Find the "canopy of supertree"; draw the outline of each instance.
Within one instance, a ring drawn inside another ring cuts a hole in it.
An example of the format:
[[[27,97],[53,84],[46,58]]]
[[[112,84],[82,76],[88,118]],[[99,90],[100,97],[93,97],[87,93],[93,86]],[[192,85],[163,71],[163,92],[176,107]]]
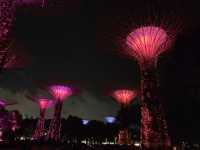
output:
[[[163,52],[167,50],[170,44],[171,43],[170,38],[167,34],[167,33],[163,28],[156,26],[143,26],[145,27],[140,27],[134,30],[127,36],[126,41],[127,44],[129,48],[127,52],[128,54],[129,55],[134,57],[141,63],[145,61],[149,61],[154,60]]]
[[[50,107],[51,107],[52,103],[52,100],[42,98],[40,99],[39,100],[39,105],[41,109],[46,109]]]
[[[137,96],[137,92],[135,90],[121,89],[119,90],[114,91],[112,95],[118,103],[123,105],[127,105]]]
[[[50,87],[50,92],[56,100],[62,101],[66,98],[72,95],[72,89],[70,87],[61,85],[54,85]]]

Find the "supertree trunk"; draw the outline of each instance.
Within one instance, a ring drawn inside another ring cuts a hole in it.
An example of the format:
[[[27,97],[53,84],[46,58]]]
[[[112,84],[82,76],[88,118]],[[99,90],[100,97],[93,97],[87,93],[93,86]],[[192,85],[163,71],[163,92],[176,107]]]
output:
[[[118,142],[116,143],[123,145],[131,144],[131,140],[129,136],[128,129],[123,129],[119,131],[118,136]]]
[[[49,131],[48,135],[49,139],[53,140],[57,142],[60,140],[61,124],[61,112],[63,103],[59,101],[56,103],[54,114],[54,117],[50,124]]]
[[[168,134],[166,121],[164,113],[160,99],[158,93],[158,87],[159,87],[157,75],[157,69],[156,62],[149,62],[140,66],[141,68],[141,134],[142,150],[150,150],[150,149],[154,150],[163,149],[161,150],[169,149],[170,143],[170,139]]]
[[[33,138],[38,139],[42,138],[45,134],[45,126],[44,128],[45,122],[45,111],[47,110],[43,109],[40,109],[40,117],[37,123],[37,126],[33,136]]]
[[[121,105],[121,112],[120,110],[121,116],[120,114],[121,118],[120,116],[121,129],[119,130],[118,137],[118,141],[117,143],[121,145],[124,145],[131,144],[131,141],[128,130],[129,126],[126,120],[127,119],[126,115],[127,117],[127,112],[126,114],[128,107],[125,105]]]

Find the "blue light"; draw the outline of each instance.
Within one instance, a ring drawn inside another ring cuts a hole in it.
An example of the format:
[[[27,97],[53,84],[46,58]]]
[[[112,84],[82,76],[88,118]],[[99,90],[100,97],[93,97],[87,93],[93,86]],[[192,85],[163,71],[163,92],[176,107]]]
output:
[[[87,125],[90,121],[88,120],[82,120],[83,125]]]
[[[105,123],[114,123],[116,120],[116,118],[111,116],[108,116],[103,119],[107,122]]]

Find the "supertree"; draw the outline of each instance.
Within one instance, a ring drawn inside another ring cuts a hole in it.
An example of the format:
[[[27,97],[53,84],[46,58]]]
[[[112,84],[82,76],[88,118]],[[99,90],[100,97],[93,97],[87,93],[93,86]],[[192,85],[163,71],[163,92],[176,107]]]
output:
[[[118,137],[118,144],[129,144],[130,142],[130,140],[128,132],[126,120],[126,116],[123,114],[126,114],[127,108],[132,100],[137,96],[137,91],[135,90],[124,89],[121,89],[117,90],[112,93],[112,97],[121,105],[122,118],[120,118],[121,124],[122,124],[121,127],[122,128],[119,132]]]
[[[71,88],[67,86],[61,85],[52,85],[54,86],[50,86],[50,92],[52,96],[53,96],[56,101],[54,113],[54,117],[51,122],[50,125],[49,129],[48,134],[49,139],[53,140],[57,142],[60,140],[61,124],[61,114],[62,108],[64,101],[67,97],[71,96],[73,92]]]
[[[40,109],[40,116],[38,120],[36,128],[34,133],[33,138],[38,139],[39,139],[45,135],[46,130],[45,129],[45,125],[44,127],[45,123],[45,113],[48,108],[52,106],[53,103],[52,100],[51,100],[44,98],[40,98],[38,101],[38,102]]]
[[[26,97],[27,98],[32,101],[37,103],[39,107],[40,111],[39,119],[38,119],[35,131],[34,130],[33,138],[35,139],[39,139],[43,137],[44,137],[46,131],[45,128],[45,114],[47,109],[53,106],[54,103],[53,100],[46,98],[42,98],[40,95],[40,98],[32,96],[33,95],[27,94]]]
[[[175,35],[175,30],[173,30],[172,26],[168,26],[164,24],[157,25],[153,24],[144,26],[140,26],[132,30],[129,34],[126,39],[126,43],[129,47],[125,49],[125,53],[137,60],[138,64],[139,63],[141,75],[141,134],[141,140],[143,149],[156,149],[163,146],[163,149],[168,146],[170,146],[170,139],[168,134],[166,121],[160,99],[158,93],[158,88],[159,84],[157,78],[157,63],[159,55],[169,49],[174,39]]]

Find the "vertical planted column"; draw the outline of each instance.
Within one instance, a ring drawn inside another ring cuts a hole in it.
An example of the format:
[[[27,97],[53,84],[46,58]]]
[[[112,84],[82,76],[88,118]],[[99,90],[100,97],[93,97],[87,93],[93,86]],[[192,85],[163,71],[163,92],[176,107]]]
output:
[[[130,137],[128,131],[128,125],[126,123],[126,116],[123,114],[126,114],[127,108],[131,101],[136,97],[137,93],[135,90],[121,89],[119,90],[117,90],[112,93],[112,95],[117,102],[121,105],[121,111],[122,115],[121,113],[122,118],[120,118],[121,128],[118,135],[118,144],[130,144]]]
[[[72,95],[72,89],[66,86],[60,85],[55,85],[50,87],[50,92],[56,101],[54,113],[54,117],[51,122],[50,125],[48,135],[49,139],[53,140],[57,142],[59,142],[61,137],[60,132],[61,134],[61,119],[62,107],[65,99],[71,95]]]
[[[141,138],[143,146],[143,147],[150,148],[157,148],[161,147],[165,148],[165,147],[170,145],[170,143],[166,143],[169,137],[168,135],[166,122],[161,102],[159,96],[159,84],[157,78],[157,71],[155,63],[149,62],[151,63],[146,64],[141,67]]]
[[[157,66],[157,62],[159,55],[168,49],[171,43],[171,38],[172,36],[170,31],[165,31],[162,27],[158,26],[143,26],[134,30],[128,35],[126,39],[126,43],[128,47],[125,52],[130,56],[137,60],[140,66],[141,78],[141,96],[140,100],[141,108],[141,131],[140,136],[141,134],[142,149],[145,150],[154,149],[152,150],[163,149],[167,149],[168,146],[170,146],[170,139],[167,130],[167,125],[164,113],[159,95],[158,89]]]
[[[42,138],[45,134],[45,126],[44,128],[45,120],[45,110],[43,109],[42,111],[40,108],[40,116],[37,123],[36,128],[34,133],[33,138],[38,139]]]
[[[61,132],[61,120],[60,115],[61,117],[62,104],[63,106],[62,102],[58,102],[55,104],[54,117],[54,118],[51,122],[49,130],[49,139],[52,139],[56,141],[59,141],[61,136],[60,134]]]
[[[39,99],[40,114],[37,124],[33,137],[33,138],[38,139],[42,139],[40,138],[44,137],[46,131],[45,128],[45,113],[48,107],[49,108],[51,106],[52,102],[51,100],[45,99]]]

